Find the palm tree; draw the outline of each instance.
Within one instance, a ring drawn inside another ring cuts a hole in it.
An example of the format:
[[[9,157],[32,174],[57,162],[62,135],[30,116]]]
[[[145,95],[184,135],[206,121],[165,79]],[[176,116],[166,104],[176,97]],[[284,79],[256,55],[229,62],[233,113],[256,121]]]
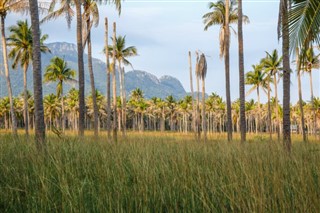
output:
[[[282,44],[283,66],[283,138],[284,146],[289,153],[291,150],[291,130],[290,109],[290,71],[291,73],[290,64],[290,55],[289,50],[290,46],[289,31],[289,19],[288,17],[290,2],[289,0],[281,0],[280,5],[280,12],[279,10],[281,20],[282,40]]]
[[[91,90],[93,104],[94,116],[94,134],[96,138],[98,135],[98,112],[97,99],[95,91],[95,86],[93,70],[92,61],[92,57],[91,36],[91,28],[93,23],[96,28],[98,26],[99,22],[99,12],[98,7],[96,2],[92,0],[85,0],[83,4],[84,10],[84,16],[83,24],[85,25],[84,29],[87,31],[86,34],[87,35],[84,42],[84,46],[86,42],[87,43],[88,53],[88,68],[90,76]]]
[[[314,69],[319,69],[320,67],[320,58],[319,60],[320,54],[316,55],[315,54],[313,49],[312,47],[306,50],[304,61],[303,59],[304,65],[304,71],[308,73],[309,74],[310,86],[311,100],[313,111],[313,127],[315,131],[314,133],[316,134],[317,126],[317,120],[316,111],[313,103],[314,95],[313,90],[312,71]]]
[[[262,130],[260,128],[261,122],[260,118],[261,114],[260,97],[260,88],[264,90],[264,92],[267,87],[266,74],[262,69],[263,68],[261,64],[257,64],[259,65],[252,65],[253,70],[246,73],[246,82],[244,82],[248,85],[252,85],[251,89],[247,92],[247,95],[251,93],[255,90],[257,91],[258,103],[258,118],[256,126],[256,132],[258,132],[258,130]]]
[[[112,66],[110,66],[112,73],[113,91],[113,138],[114,142],[117,142],[117,105],[116,86],[116,22],[114,22],[113,25],[113,50],[112,55],[113,61]]]
[[[121,116],[122,130],[123,136],[125,136],[126,129],[126,125],[125,120],[126,116],[125,107],[126,109],[125,102],[126,104],[125,95],[124,71],[121,64],[133,66],[130,63],[127,58],[130,57],[135,56],[137,55],[137,51],[136,47],[132,46],[126,47],[126,36],[121,36],[121,35],[117,37],[115,42],[116,46],[115,53],[115,57],[118,62],[119,81],[120,85],[120,95],[122,106],[121,112]],[[109,54],[112,58],[113,56],[113,52],[114,48],[111,44],[108,48]]]
[[[206,59],[204,54],[202,53],[199,60],[198,69],[198,73],[199,77],[202,81],[202,128],[204,135],[204,142],[206,142],[207,138],[206,118],[205,103],[205,80],[207,72],[207,64]]]
[[[42,150],[46,148],[45,139],[45,127],[44,118],[43,101],[42,84],[41,61],[41,48],[39,22],[38,0],[29,0],[30,6],[31,25],[32,27],[33,49],[32,47],[33,57],[32,59],[33,63],[33,73],[34,95],[34,102],[35,110],[34,108],[35,116],[35,139],[38,150]]]
[[[173,131],[175,130],[175,124],[174,120],[175,110],[177,102],[175,98],[171,95],[170,95],[165,98],[165,103],[169,110],[170,116],[170,130]]]
[[[67,66],[67,62],[65,62],[63,58],[55,57],[51,59],[50,63],[46,68],[44,76],[44,82],[54,82],[58,81],[58,83],[56,89],[57,97],[60,98],[61,104],[62,129],[64,132],[65,128],[65,122],[64,103],[63,82],[74,82],[75,72],[76,71],[71,69]]]
[[[27,82],[27,72],[29,64],[32,60],[32,31],[28,24],[27,20],[23,21],[18,21],[16,26],[10,26],[9,30],[11,34],[7,40],[8,41],[7,45],[13,48],[10,50],[8,57],[14,60],[11,68],[16,69],[19,62],[23,69],[24,87],[24,117],[25,131],[27,136],[29,134],[28,117],[28,105]],[[47,33],[40,38],[40,52],[50,52],[49,48],[43,44],[48,37]]]
[[[109,51],[106,51],[106,65],[107,83],[107,87],[106,91],[107,95],[107,122],[108,140],[112,139],[111,138],[111,80],[110,73],[111,71],[110,66],[109,55]],[[105,49],[109,48],[108,47],[108,37],[109,39],[108,32],[108,20],[109,19],[105,18]]]
[[[47,128],[50,127],[50,130],[52,130],[52,127],[56,127],[58,123],[58,120],[60,116],[61,112],[61,106],[58,101],[59,97],[53,94],[48,94],[50,95],[45,96],[43,101],[44,105],[44,113],[46,118]]]
[[[275,100],[276,104],[275,108],[277,109],[278,107],[278,94],[277,89],[278,79],[279,79],[281,75],[280,75],[283,68],[281,67],[283,58],[278,56],[278,53],[276,49],[271,53],[266,52],[267,55],[266,58],[264,58],[262,62],[264,66],[265,71],[272,76],[273,76],[273,80],[275,96]],[[280,122],[280,118],[279,115],[278,110],[274,110],[276,111],[276,115],[277,123],[276,129],[278,137],[278,142],[280,139],[280,130],[279,126]]]
[[[246,140],[246,125],[245,104],[245,88],[244,67],[244,60],[243,39],[243,19],[242,4],[242,0],[238,0],[238,35],[239,55],[239,83],[240,103],[240,124],[241,138],[241,142],[245,142]]]
[[[190,86],[192,98],[192,129],[196,135],[195,128],[195,114],[196,114],[195,112],[194,95],[192,75],[192,62],[191,53],[189,50],[189,63],[190,79]]]
[[[227,112],[228,128],[228,141],[232,140],[232,122],[231,107],[230,84],[230,69],[229,58],[230,36],[230,24],[238,22],[238,12],[236,7],[237,5],[236,1],[231,1],[231,5],[229,0],[225,1],[220,0],[216,3],[210,2],[209,5],[209,9],[213,9],[213,11],[205,14],[203,18],[205,26],[205,30],[214,25],[221,25],[220,30],[220,34],[219,38],[220,42],[220,57],[224,56],[225,65],[226,85]],[[244,23],[250,22],[247,16],[243,16]]]
[[[5,31],[5,19],[8,13],[11,12],[20,12],[24,13],[28,11],[29,7],[28,1],[22,0],[21,1],[15,0],[1,0],[0,3],[0,7],[1,29],[1,35],[3,54],[3,59],[5,71],[5,75],[7,84],[8,91],[8,95],[10,102],[10,106],[12,125],[12,130],[13,134],[17,134],[17,118],[16,120],[13,104],[12,90],[10,77],[8,64],[7,53],[7,47]]]

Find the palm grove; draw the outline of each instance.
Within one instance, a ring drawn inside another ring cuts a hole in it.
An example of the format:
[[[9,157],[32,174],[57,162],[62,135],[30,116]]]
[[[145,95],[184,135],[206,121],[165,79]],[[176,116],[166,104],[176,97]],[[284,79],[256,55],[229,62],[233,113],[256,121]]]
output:
[[[220,29],[220,58],[224,60],[226,83],[226,101],[220,96],[214,93],[205,98],[205,79],[207,70],[205,55],[198,52],[194,71],[197,85],[197,92],[193,92],[193,79],[192,54],[189,52],[191,95],[177,101],[172,95],[163,100],[157,97],[148,100],[144,98],[143,92],[138,88],[127,95],[125,90],[124,65],[131,65],[130,58],[137,55],[137,50],[134,46],[126,47],[126,36],[117,35],[116,23],[111,28],[105,18],[105,51],[107,67],[106,98],[95,87],[92,62],[91,39],[91,28],[99,24],[99,8],[97,3],[113,3],[120,14],[121,10],[121,0],[116,0],[95,2],[91,0],[75,1],[55,1],[48,5],[36,0],[12,0],[2,2],[0,9],[4,69],[9,95],[0,100],[0,117],[3,128],[12,129],[13,134],[17,134],[18,127],[24,128],[27,135],[30,127],[35,130],[36,145],[40,148],[44,147],[46,129],[61,134],[68,128],[83,137],[85,129],[93,129],[96,137],[101,129],[108,129],[108,139],[116,140],[119,129],[125,137],[127,128],[142,131],[147,130],[195,132],[199,139],[202,131],[206,141],[206,132],[228,132],[228,140],[232,140],[233,132],[241,132],[241,141],[245,141],[247,132],[268,132],[271,140],[275,132],[278,140],[282,139],[287,150],[291,150],[291,130],[302,133],[306,142],[306,129],[313,134],[317,133],[320,110],[320,99],[314,96],[312,80],[312,72],[320,66],[319,56],[314,49],[320,40],[319,33],[320,3],[316,0],[289,1],[285,0],[280,1],[278,34],[282,42],[282,54],[276,50],[266,52],[266,56],[245,73],[244,68],[243,24],[249,24],[249,18],[242,13],[242,0],[221,1],[209,3],[209,12],[203,15],[204,29],[218,25]],[[70,69],[63,58],[53,57],[50,64],[43,68],[41,66],[41,53],[51,53],[44,43],[49,35],[41,35],[40,28],[42,22],[50,21],[60,16],[65,16],[69,27],[72,17],[76,15],[77,31],[76,35],[78,55],[78,79],[75,79],[75,70]],[[231,103],[230,92],[230,58],[229,54],[232,25],[238,25],[237,33],[239,50],[239,99]],[[28,91],[26,78],[22,79],[24,83],[24,89],[19,97],[13,97],[11,87],[8,57],[13,61],[12,70],[21,65],[25,77],[29,66],[33,68],[33,95]],[[7,13],[24,13],[30,11],[31,26],[25,21],[18,21],[16,25],[9,27],[9,36],[5,35],[5,20]],[[290,72],[298,74],[299,100],[297,104],[290,105]],[[88,54],[88,70],[90,74],[90,82],[91,94],[85,98],[84,89],[84,73],[83,52],[86,47]],[[304,73],[308,74],[310,81],[310,100],[306,102],[302,100],[301,75]],[[42,97],[42,82],[56,82],[56,93]],[[79,90],[63,91],[64,82],[77,82]],[[247,93],[257,93],[257,102],[253,100],[246,101],[245,85],[251,86]],[[280,105],[278,82],[283,81],[283,101]],[[116,77],[119,78],[120,97],[116,97]],[[39,21],[39,12],[45,11],[47,15],[43,20]],[[268,100],[265,105],[260,102],[261,95],[266,95]],[[200,102],[200,82],[202,86],[202,101]],[[290,63],[290,55],[297,59]],[[297,67],[291,70],[290,65]]]

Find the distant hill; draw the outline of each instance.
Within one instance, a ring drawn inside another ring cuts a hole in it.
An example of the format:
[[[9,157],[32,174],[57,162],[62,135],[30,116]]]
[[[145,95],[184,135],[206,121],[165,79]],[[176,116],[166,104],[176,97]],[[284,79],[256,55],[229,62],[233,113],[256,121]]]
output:
[[[146,98],[157,97],[165,98],[169,95],[173,95],[175,98],[179,99],[183,97],[187,94],[180,81],[174,77],[168,76],[164,76],[158,79],[156,76],[145,71],[135,70],[124,73],[125,75],[126,91],[129,96],[130,92],[138,87],[143,91]],[[42,54],[42,69],[44,70],[46,66],[50,63],[50,59],[54,56],[58,56],[64,58],[67,62],[69,66],[77,71],[77,47],[73,44],[62,42],[48,43],[47,45],[51,50],[51,54]],[[106,93],[106,64],[101,60],[93,58],[93,64],[96,88],[104,94]],[[21,69],[17,70],[12,70],[10,64],[10,74],[14,95],[16,96],[23,91],[23,85],[22,81],[23,77]],[[0,97],[7,96],[7,88],[4,73],[2,54],[2,48],[0,51]],[[87,54],[84,55],[85,71],[85,88],[86,94],[90,94],[90,80],[87,65]],[[55,83],[51,83],[49,84],[44,84],[44,94],[55,93]],[[27,79],[28,79],[28,90],[33,91],[32,71],[29,68]],[[67,92],[73,87],[77,88],[77,83],[73,85],[67,84],[66,83],[64,91]],[[118,86],[117,92],[119,92],[119,88]],[[117,76],[117,81],[119,80]]]

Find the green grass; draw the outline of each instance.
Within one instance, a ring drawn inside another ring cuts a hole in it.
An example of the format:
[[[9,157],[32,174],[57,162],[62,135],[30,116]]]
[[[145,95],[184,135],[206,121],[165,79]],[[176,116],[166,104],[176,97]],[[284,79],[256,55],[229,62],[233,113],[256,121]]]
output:
[[[137,212],[196,212],[319,212],[320,206],[320,144],[314,143],[305,144],[298,142],[293,143],[293,150],[291,156],[284,152],[281,145],[276,143],[270,143],[263,137],[252,136],[248,143],[242,145],[237,142],[229,143],[217,137],[212,136],[210,141],[206,144],[194,142],[191,135],[167,134],[163,135],[150,133],[144,134],[130,133],[127,139],[115,144],[106,143],[101,137],[99,141],[94,142],[93,137],[87,136],[82,143],[73,135],[60,140],[53,136],[48,137],[48,153],[46,158],[37,152],[33,143],[24,137],[14,138],[9,135],[0,134],[0,212]]]

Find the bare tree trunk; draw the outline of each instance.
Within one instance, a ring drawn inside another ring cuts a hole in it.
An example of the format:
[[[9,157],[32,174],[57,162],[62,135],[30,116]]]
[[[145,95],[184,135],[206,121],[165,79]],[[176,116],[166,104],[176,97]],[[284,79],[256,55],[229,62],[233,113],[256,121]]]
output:
[[[257,91],[258,103],[258,118],[256,126],[257,124],[257,128],[256,128],[258,132],[261,132],[261,113],[260,94],[259,87],[257,87]]]
[[[45,129],[44,116],[43,101],[42,82],[41,63],[40,40],[39,17],[38,8],[38,4],[37,0],[29,0],[30,12],[32,28],[33,47],[32,50],[33,55],[32,59],[33,63],[33,76],[34,98],[34,104],[35,110],[34,108],[35,120],[35,140],[38,150],[46,150],[45,137]]]
[[[5,70],[5,74],[7,85],[9,101],[10,101],[10,111],[12,124],[11,126],[13,135],[17,135],[17,119],[15,113],[13,99],[12,89],[9,71],[7,55],[7,49],[5,33],[5,16],[2,15],[1,18],[1,34],[2,42],[3,54],[3,58]]]
[[[63,85],[60,87],[62,88],[61,91],[61,109],[62,125],[62,130],[64,133],[65,129],[65,117],[64,102],[64,96],[63,89]],[[61,82],[59,83],[63,84],[63,82]]]
[[[205,79],[202,75],[202,130],[204,134],[204,142],[208,141],[207,140],[207,136],[206,119],[206,114],[205,110],[206,112],[205,99]]]
[[[29,133],[29,122],[28,113],[29,115],[28,110],[28,101],[27,84],[27,75],[28,65],[26,64],[24,64],[23,76],[24,80],[24,119],[25,129],[25,133],[28,137]]]
[[[317,123],[316,111],[314,103],[314,98],[313,87],[312,74],[312,70],[310,70],[309,75],[310,84],[311,100],[312,104],[313,120],[313,127],[314,131],[313,132],[316,137],[317,134],[317,125],[316,121]]]
[[[244,57],[243,36],[243,21],[242,4],[242,0],[238,0],[238,33],[239,53],[239,82],[240,102],[240,126],[241,138],[241,142],[245,142],[246,140],[246,125],[245,104],[245,87],[244,66]]]
[[[226,87],[226,92],[227,112],[227,125],[228,137],[228,141],[231,141],[232,139],[232,119],[231,104],[230,85],[230,57],[229,53],[230,43],[230,39],[229,20],[229,0],[225,1],[225,6],[226,10],[225,15],[225,42],[225,67]]]
[[[92,52],[91,37],[90,20],[90,16],[87,20],[87,30],[88,34],[87,39],[88,57],[88,69],[90,77],[91,90],[92,96],[93,108],[94,126],[94,136],[97,137],[98,137],[98,115],[98,110],[96,94],[95,83],[93,70],[92,61]]]
[[[199,73],[198,67],[199,59],[198,52],[196,52],[197,57],[196,68],[196,75],[197,91],[197,98],[196,115],[196,127],[197,139],[199,142],[201,137],[200,132],[200,106],[199,108],[200,102],[200,88],[199,75],[198,71]]]
[[[125,71],[123,67],[121,71],[122,81],[122,94],[123,98],[122,103],[122,116],[123,132],[123,136],[126,136],[126,96],[125,79],[125,74],[124,76]]]
[[[283,62],[283,140],[285,149],[289,152],[291,152],[291,134],[290,105],[290,73],[291,69],[290,68],[289,42],[289,36],[288,15],[288,0],[282,0],[282,8],[281,6],[282,14],[282,40]]]
[[[278,102],[278,98],[277,83],[278,83],[277,80],[277,73],[274,74],[274,79],[275,95],[275,105],[276,121],[276,129],[278,141],[280,141],[280,127],[279,129],[280,123],[279,109]]]
[[[107,94],[107,124],[108,140],[112,139],[111,138],[111,87],[110,68],[109,54],[108,47],[108,20],[109,19],[105,18],[105,42],[106,60],[106,65],[107,83],[107,90],[106,88]]]
[[[272,140],[272,134],[271,121],[272,117],[271,119],[271,112],[270,97],[271,90],[270,87],[270,83],[268,80],[268,124],[269,138],[271,142]]]
[[[116,54],[116,24],[114,21],[113,26],[113,73],[112,77],[113,85],[113,122],[113,138],[114,142],[117,142],[117,102],[116,85],[116,66],[115,68],[116,60],[115,56]]]
[[[192,130],[194,133],[196,137],[195,125],[195,121],[196,121],[195,117],[196,113],[195,111],[194,94],[193,85],[192,68],[192,62],[191,53],[189,50],[189,62],[190,78],[190,86],[192,98]]]
[[[305,129],[304,111],[303,106],[302,92],[301,81],[301,63],[299,57],[299,49],[296,50],[297,62],[297,70],[298,84],[299,102],[299,108],[301,113],[300,120],[301,118],[301,123],[302,129],[301,127],[303,137],[303,141],[306,142],[307,142],[307,139]]]

